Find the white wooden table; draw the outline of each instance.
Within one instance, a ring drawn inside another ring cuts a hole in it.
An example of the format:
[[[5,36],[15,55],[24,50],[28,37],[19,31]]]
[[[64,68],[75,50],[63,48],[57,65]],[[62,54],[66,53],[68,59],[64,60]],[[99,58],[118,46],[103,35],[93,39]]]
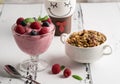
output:
[[[120,3],[81,3],[82,11],[83,9],[84,24],[84,28],[87,29],[92,29],[100,31],[106,34],[108,38],[108,44],[112,45],[113,52],[112,54],[108,56],[104,56],[103,58],[96,62],[91,64],[91,69],[93,84],[120,84],[120,58],[119,53],[120,55],[120,40],[119,36],[120,36],[119,30],[120,26]],[[0,17],[0,48],[0,84],[24,84],[24,82],[18,79],[10,78],[8,74],[5,72],[3,68],[5,64],[10,64],[14,66],[15,66],[24,60],[28,59],[29,57],[20,50],[17,46],[14,40],[11,32],[11,28],[12,24],[14,24],[17,18],[21,16],[26,17],[30,17],[42,15],[47,14],[45,10],[43,5],[39,4],[5,4],[3,9],[2,14]],[[72,74],[76,74],[82,76],[84,80],[85,78],[85,74],[86,74],[85,70],[85,66],[84,64],[76,63],[70,60],[65,54],[64,49],[64,45],[60,42],[60,38],[58,37],[54,37],[54,38],[51,45],[47,51],[39,57],[48,61],[50,65],[45,71],[38,73],[37,77],[37,81],[38,81],[42,84],[85,84],[84,81],[81,82],[72,78],[73,77],[66,78],[66,79],[61,77],[62,75],[62,71],[60,74],[56,75],[51,74],[51,65],[55,63],[60,63],[58,64],[64,65],[72,69]],[[78,20],[79,20],[77,16],[78,7],[77,5],[76,10],[76,11],[73,16],[72,31],[76,31],[79,30],[78,25]]]

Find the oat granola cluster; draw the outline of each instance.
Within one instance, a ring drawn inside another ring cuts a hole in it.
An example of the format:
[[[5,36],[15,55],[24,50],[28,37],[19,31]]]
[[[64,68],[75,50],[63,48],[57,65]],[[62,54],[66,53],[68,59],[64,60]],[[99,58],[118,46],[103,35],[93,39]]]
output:
[[[84,31],[76,32],[72,33],[67,40],[68,43],[74,46],[86,48],[87,47],[92,47],[100,45],[106,41],[106,39],[105,35],[104,35],[101,33],[96,31],[90,30],[82,30]]]

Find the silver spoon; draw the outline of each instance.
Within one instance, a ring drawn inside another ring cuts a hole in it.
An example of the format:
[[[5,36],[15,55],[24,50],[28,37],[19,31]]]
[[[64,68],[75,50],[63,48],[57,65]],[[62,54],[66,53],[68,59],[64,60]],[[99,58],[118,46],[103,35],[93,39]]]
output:
[[[9,65],[5,65],[4,69],[7,73],[16,78],[24,78],[30,80],[36,84],[40,84],[40,83],[34,80],[27,77],[21,75],[13,66]]]

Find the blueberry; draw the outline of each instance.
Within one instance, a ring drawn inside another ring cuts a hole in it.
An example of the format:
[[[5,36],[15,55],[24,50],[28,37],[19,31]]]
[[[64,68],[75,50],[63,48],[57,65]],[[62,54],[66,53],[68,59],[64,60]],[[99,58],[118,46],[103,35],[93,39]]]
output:
[[[30,33],[30,35],[37,35],[38,33],[36,31],[32,30]]]
[[[42,26],[49,27],[49,23],[45,21],[46,22],[43,22]]]

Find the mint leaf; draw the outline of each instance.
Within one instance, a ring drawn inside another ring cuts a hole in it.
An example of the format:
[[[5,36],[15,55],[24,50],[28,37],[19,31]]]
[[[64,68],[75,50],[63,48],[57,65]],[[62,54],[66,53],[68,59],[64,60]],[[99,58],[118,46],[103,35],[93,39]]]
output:
[[[46,15],[46,16],[42,18],[43,21],[48,19],[50,17]]]
[[[23,21],[26,23],[31,22],[29,23],[35,22],[34,18],[27,18]]]
[[[72,77],[78,80],[83,80],[82,77],[81,77],[77,75],[72,75]]]
[[[65,67],[63,64],[61,67],[61,69],[62,71]]]
[[[42,21],[40,20],[42,19],[40,15],[38,18],[38,21]]]
[[[41,17],[39,15],[38,20],[39,21],[44,21],[48,19],[50,17],[46,15],[47,16]]]

